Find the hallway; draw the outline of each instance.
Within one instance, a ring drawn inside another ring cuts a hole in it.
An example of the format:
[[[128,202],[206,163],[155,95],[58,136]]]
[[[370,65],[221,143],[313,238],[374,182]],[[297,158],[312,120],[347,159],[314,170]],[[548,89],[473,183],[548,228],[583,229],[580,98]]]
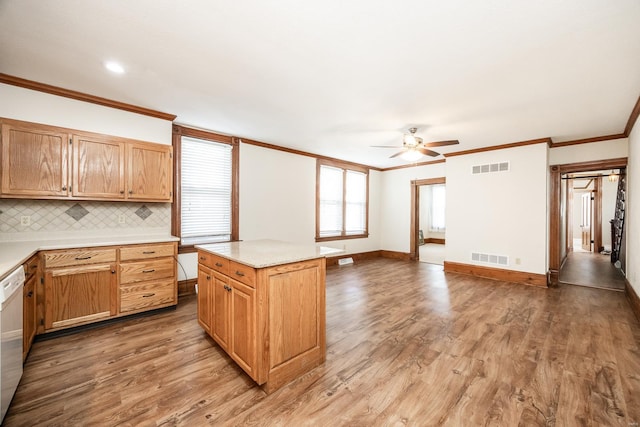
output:
[[[560,281],[561,283],[621,291],[625,290],[625,276],[609,261],[611,256],[588,252],[570,252],[560,272]]]

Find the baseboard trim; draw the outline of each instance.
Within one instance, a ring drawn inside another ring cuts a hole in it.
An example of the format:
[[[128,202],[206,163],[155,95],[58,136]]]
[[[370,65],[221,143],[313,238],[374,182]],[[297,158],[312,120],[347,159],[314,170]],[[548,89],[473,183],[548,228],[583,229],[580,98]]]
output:
[[[428,243],[443,244],[444,246],[445,242],[445,239],[435,238],[427,238],[423,240],[425,241],[423,242]]]
[[[330,257],[326,257],[326,265],[331,266],[338,265],[338,260],[351,257],[354,261],[359,261],[373,259],[380,257],[381,255],[379,250],[374,251],[349,254],[343,254],[338,256]]]
[[[340,259],[352,257],[355,262],[365,260],[369,260],[382,257],[382,258],[395,259],[408,261],[412,260],[410,254],[401,252],[381,250],[375,250],[375,251],[347,254],[343,254],[338,256],[330,257],[326,257],[326,266],[333,266],[338,265],[338,260]]]
[[[382,250],[379,252],[381,252],[380,256],[384,258],[401,260],[406,261],[410,261],[411,259],[411,254],[402,252],[392,251]]]
[[[529,285],[540,287],[547,287],[547,276],[543,274],[539,274],[488,267],[468,264],[444,261],[444,272],[464,274],[503,281]]]
[[[178,281],[178,296],[180,297],[182,296],[193,295],[196,293],[195,290],[195,286],[197,282],[197,278],[191,278],[193,279],[181,280],[183,281]]]
[[[625,293],[629,302],[631,308],[638,321],[640,321],[640,299],[638,295],[633,288],[627,279],[625,279]]]

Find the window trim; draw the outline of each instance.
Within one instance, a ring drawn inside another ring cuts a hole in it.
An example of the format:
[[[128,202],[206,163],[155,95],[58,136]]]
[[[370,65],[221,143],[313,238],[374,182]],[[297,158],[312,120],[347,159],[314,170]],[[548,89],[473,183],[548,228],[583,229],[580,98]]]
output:
[[[341,240],[367,238],[369,237],[369,185],[370,169],[357,164],[333,160],[318,158],[316,162],[316,216],[315,241],[319,242]],[[345,177],[347,170],[366,174],[366,204],[365,227],[365,233],[354,235],[353,234],[347,235],[345,232],[345,223],[346,217],[345,213],[346,207],[346,179],[343,179],[343,196],[342,205],[343,213],[342,217],[343,221],[341,235],[335,236],[320,237],[320,172],[322,166],[328,166],[343,169],[343,177]]]
[[[181,138],[184,136],[220,143],[227,144],[232,146],[232,166],[231,225],[231,241],[239,241],[239,142],[238,138],[203,130],[186,127],[173,124],[172,141],[174,156],[174,199],[172,205],[172,217],[171,232],[173,236],[181,237]],[[192,253],[197,251],[194,245],[181,245],[179,242],[178,253]]]

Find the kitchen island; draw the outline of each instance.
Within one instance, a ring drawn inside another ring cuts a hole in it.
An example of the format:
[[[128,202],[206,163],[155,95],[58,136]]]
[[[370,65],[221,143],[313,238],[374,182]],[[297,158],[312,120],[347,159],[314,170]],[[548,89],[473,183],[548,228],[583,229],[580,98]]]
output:
[[[195,246],[198,250],[198,321],[201,326],[242,369],[268,393],[272,392],[324,362],[326,353],[325,306],[325,256],[340,254],[342,250],[312,245],[301,245],[272,240],[220,243]]]

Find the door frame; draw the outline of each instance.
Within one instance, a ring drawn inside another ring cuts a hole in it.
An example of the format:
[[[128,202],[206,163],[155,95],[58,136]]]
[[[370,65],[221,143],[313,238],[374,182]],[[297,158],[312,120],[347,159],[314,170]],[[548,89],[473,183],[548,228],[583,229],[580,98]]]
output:
[[[560,222],[561,214],[561,175],[566,173],[585,172],[606,169],[615,169],[627,167],[628,157],[613,159],[565,164],[555,165],[550,166],[549,224],[549,243],[548,256],[549,254],[548,283],[551,286],[557,286],[559,282],[559,272],[562,264],[561,253],[561,226]],[[601,218],[599,228],[601,229]],[[596,227],[599,227],[596,221]]]
[[[411,214],[410,237],[410,259],[415,261],[419,260],[419,252],[418,225],[420,202],[420,187],[425,185],[446,184],[446,177],[436,177],[438,178],[420,179],[411,181]]]

